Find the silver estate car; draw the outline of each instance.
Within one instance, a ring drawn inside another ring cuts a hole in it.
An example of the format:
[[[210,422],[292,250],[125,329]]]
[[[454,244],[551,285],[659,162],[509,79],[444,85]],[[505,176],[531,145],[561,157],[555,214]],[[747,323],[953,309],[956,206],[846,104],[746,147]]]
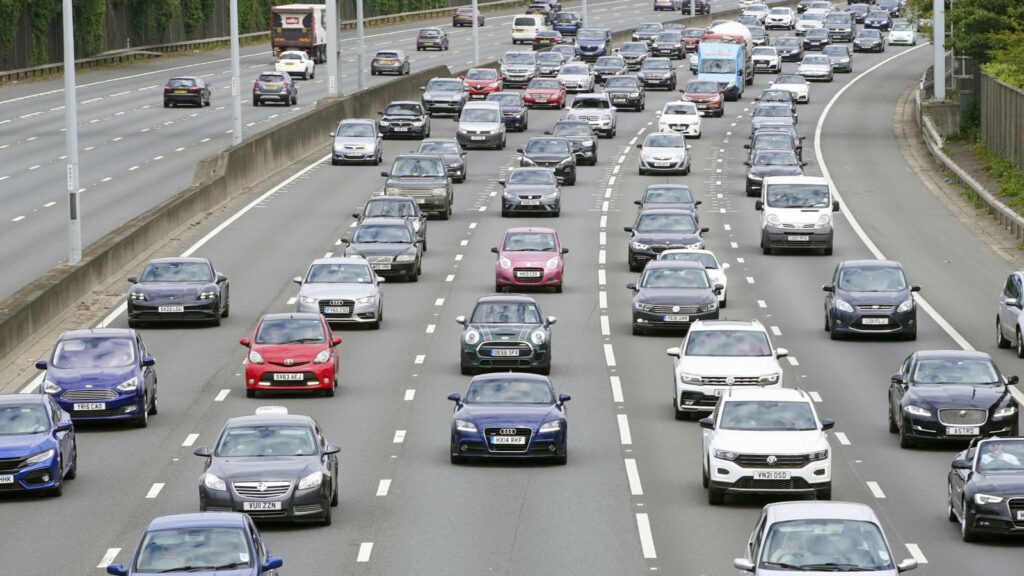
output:
[[[315,259],[304,276],[297,276],[292,280],[300,286],[296,304],[296,312],[321,313],[329,323],[367,324],[374,329],[379,329],[383,318],[383,293],[380,285],[384,280],[373,271],[366,259],[354,257],[335,257]]]

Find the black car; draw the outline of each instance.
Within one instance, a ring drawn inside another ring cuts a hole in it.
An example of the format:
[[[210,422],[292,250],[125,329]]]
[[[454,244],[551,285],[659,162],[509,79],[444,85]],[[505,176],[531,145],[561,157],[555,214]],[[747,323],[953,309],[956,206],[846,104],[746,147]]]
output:
[[[421,274],[421,243],[410,221],[404,218],[376,217],[363,219],[356,227],[351,237],[342,237],[342,242],[347,245],[343,255],[364,257],[376,274],[386,277],[402,277],[415,283]]]
[[[462,316],[456,317],[456,322],[464,327],[460,340],[460,357],[461,374],[466,375],[487,371],[536,371],[544,375],[550,374],[552,360],[551,327],[558,320],[553,316],[544,317],[535,299],[519,295],[494,295],[479,298],[469,318]]]
[[[853,52],[878,52],[880,53],[885,51],[885,44],[884,39],[880,31],[876,29],[862,29],[853,40]]]
[[[403,218],[410,222],[417,238],[421,241],[422,251],[427,252],[427,229],[428,219],[427,214],[421,211],[415,199],[407,196],[374,196],[369,199],[360,211],[355,212],[351,215],[359,222],[369,218]]]
[[[763,150],[789,150],[794,152],[798,160],[802,160],[802,142],[803,136],[795,136],[792,132],[770,129],[766,129],[755,134],[751,139],[750,143],[744,144],[744,148],[748,150],[748,161],[752,159],[757,152]]]
[[[682,32],[678,30],[668,30],[658,33],[651,46],[651,54],[654,56],[665,56],[674,59],[681,59],[685,56],[686,52],[685,46],[682,37]]]
[[[130,276],[127,281],[132,285],[127,296],[127,313],[129,326],[134,328],[145,322],[183,322],[198,321],[219,325],[222,318],[228,317],[230,309],[230,291],[227,277],[215,270],[209,259],[196,257],[184,258],[178,257],[154,259],[147,264],[140,276]]]
[[[860,24],[864,23],[866,17],[871,10],[870,5],[865,3],[853,3],[855,4],[850,4],[846,7],[847,11],[853,13],[855,18],[856,23]]]
[[[523,100],[521,92],[496,92],[488,95],[486,101],[498,102],[500,107],[502,117],[507,129],[522,132],[526,131],[528,128],[529,111]]]
[[[795,125],[791,120],[787,122],[785,118],[781,118],[779,123],[771,123],[765,124],[754,130],[750,137],[752,139],[757,135],[764,132],[775,132],[780,131],[789,133],[793,139],[802,140],[805,138],[797,133]]]
[[[802,60],[804,53],[804,49],[802,39],[796,36],[781,36],[775,38],[772,44],[777,50],[779,56],[782,61],[787,61],[794,62]]]
[[[655,208],[640,212],[632,226],[623,227],[625,231],[630,233],[627,257],[630,271],[639,272],[647,262],[656,259],[658,254],[669,249],[703,249],[705,245],[702,234],[708,231],[709,227],[700,227],[695,213],[691,210]]]
[[[797,13],[801,14],[806,12],[808,6],[806,5],[818,0],[799,0],[797,4]]]
[[[690,187],[682,184],[649,184],[639,200],[633,201],[638,207],[638,212],[653,208],[665,208],[680,209],[692,212],[696,215],[697,206],[701,205],[702,201],[694,199]]]
[[[213,450],[203,447],[196,448],[193,454],[205,458],[204,470],[199,480],[199,511],[243,512],[260,521],[314,521],[330,526],[332,519],[331,508],[338,505],[339,466],[336,454],[341,448],[325,441],[323,431],[315,420],[307,416],[289,415],[284,407],[258,407],[255,415],[230,418],[224,426]]]
[[[175,77],[168,80],[164,88],[163,99],[163,107],[167,108],[173,105],[188,104],[200,107],[210,105],[211,91],[208,84],[201,78],[197,77],[186,76],[184,77]]]
[[[457,115],[461,113],[463,107],[469,99],[469,94],[463,82],[456,78],[449,78],[437,77],[432,79],[422,88],[423,94],[421,99],[424,107],[430,116],[442,113]]]
[[[829,331],[834,341],[849,335],[897,335],[909,340],[917,339],[917,308],[912,294],[921,290],[919,285],[908,283],[901,264],[895,261],[873,260],[851,260],[840,262],[835,269],[832,282],[822,287],[825,294],[825,330]]]
[[[830,43],[829,34],[828,30],[824,28],[813,28],[806,31],[803,37],[803,46],[804,50],[821,50]]]
[[[562,34],[555,30],[538,30],[535,35],[532,44],[533,50],[539,50],[543,48],[549,48],[563,43],[566,41]]]
[[[798,176],[803,174],[802,168],[807,164],[799,160],[793,150],[761,150],[754,153],[752,159],[744,162],[748,167],[746,178],[746,195],[760,197],[763,178],[770,176]]]
[[[642,23],[637,25],[632,35],[632,42],[643,42],[648,45],[652,44],[657,35],[664,30],[662,23],[658,22],[650,22],[646,23]]]
[[[422,140],[415,153],[437,155],[442,157],[449,177],[454,182],[462,183],[466,181],[468,160],[466,153],[455,138],[436,138]]]
[[[581,60],[588,62],[592,62],[603,56],[608,55],[612,41],[611,36],[611,30],[606,28],[582,28],[577,32],[576,39],[576,46],[577,52]]]
[[[852,58],[852,48],[848,45],[841,45],[838,44],[826,46],[823,50],[823,54],[829,57],[830,61],[835,72],[852,73],[853,69]]]
[[[698,320],[718,319],[719,315],[718,295],[725,288],[721,284],[713,285],[703,263],[688,261],[652,261],[646,265],[638,282],[626,284],[634,293],[632,308],[632,333],[637,336],[656,329],[688,330],[691,324]]]
[[[546,51],[537,55],[537,72],[539,77],[553,77],[557,75],[563,65],[566,61],[565,55],[560,52]]]
[[[603,56],[597,59],[593,67],[596,83],[601,84],[605,82],[609,77],[624,74],[628,71],[625,60],[621,56],[615,55],[610,56]]]
[[[536,3],[528,6],[524,11],[525,14],[540,15],[545,18],[545,22],[548,26],[553,22],[554,16],[554,12],[551,6],[545,3]]]
[[[422,139],[430,136],[430,117],[420,102],[409,101],[396,101],[388,104],[384,111],[377,113],[380,117],[378,121],[378,127],[384,139],[403,138],[415,138]]]
[[[657,87],[672,91],[676,90],[677,86],[677,81],[675,69],[671,61],[667,58],[659,58],[649,58],[644,61],[637,75],[645,88],[652,88]]]
[[[474,12],[472,6],[464,6],[456,9],[452,17],[452,27],[473,27],[473,18]],[[485,26],[485,16],[477,11],[476,16],[477,22],[477,26],[481,27]]]
[[[985,535],[1009,535],[1018,536],[1024,533],[1024,442],[1024,438],[995,438],[978,441],[954,456],[948,476],[948,493],[947,514],[950,522],[960,522],[962,541],[969,542],[979,540]]]
[[[877,3],[878,9],[888,11],[892,18],[899,18],[901,15],[901,0],[878,0]]]
[[[624,60],[628,70],[634,70],[639,69],[643,62],[649,55],[648,45],[644,42],[638,42],[637,41],[624,43],[621,47],[615,50]]]
[[[696,14],[710,14],[712,7],[712,0],[681,0],[680,7],[682,14],[687,15],[692,11]]]
[[[785,103],[759,102],[755,108],[751,116],[751,132],[754,133],[772,126],[783,125],[795,125],[798,120],[798,114],[794,112],[792,106]]]
[[[542,214],[556,217],[560,215],[560,190],[558,182],[553,171],[548,168],[514,168],[509,170],[505,179],[498,180],[503,187],[501,206],[501,216],[506,217],[521,213],[528,214]]]
[[[646,97],[644,85],[637,76],[629,75],[622,75],[606,79],[604,87],[604,92],[608,94],[614,106],[619,109],[630,108],[638,112],[645,110]]]
[[[449,39],[446,32],[442,29],[432,27],[419,30],[416,40],[416,50],[419,51],[433,49],[441,51],[445,51],[449,50]]]
[[[552,129],[544,132],[545,134],[564,138],[568,140],[573,148],[573,152],[576,157],[577,165],[583,164],[593,166],[597,164],[598,154],[598,138],[589,123],[584,121],[563,119],[557,121]]]
[[[888,31],[892,25],[892,15],[886,10],[873,10],[864,18],[864,29],[875,29]]]
[[[259,106],[268,101],[278,102],[286,106],[298,104],[298,92],[296,84],[287,72],[263,72],[257,78],[253,85],[252,96],[252,103],[254,107]]]
[[[946,440],[965,440],[973,438],[1002,435],[1017,436],[1019,432],[1018,417],[1019,407],[1008,387],[1017,383],[1018,376],[1004,377],[987,353],[974,351],[952,350],[916,351],[905,359],[891,378],[888,395],[888,414],[889,432],[898,434],[901,448],[909,448],[919,441]]]
[[[520,167],[531,167],[548,168],[554,171],[556,178],[560,184],[571,186],[576,184],[576,163],[572,145],[566,138],[551,136],[531,137],[525,147],[516,149],[521,154]]]

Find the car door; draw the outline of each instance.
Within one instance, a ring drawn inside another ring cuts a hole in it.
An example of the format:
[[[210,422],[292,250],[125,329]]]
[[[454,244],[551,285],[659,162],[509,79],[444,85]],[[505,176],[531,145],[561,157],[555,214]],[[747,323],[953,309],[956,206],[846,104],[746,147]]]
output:
[[[323,454],[327,447],[328,443],[324,434],[318,423],[314,419],[313,424],[314,430],[322,457],[321,465],[328,471],[331,476],[332,486],[332,492],[333,490],[338,481],[338,463],[336,455],[332,454],[328,455]]]
[[[834,271],[833,277],[831,283],[833,290],[825,292],[825,308],[830,320],[830,326],[833,312],[835,293],[838,288],[838,283],[841,267],[837,266]],[[766,200],[767,188],[766,186],[762,186],[763,199]],[[765,211],[762,211],[762,228],[765,224]]]
[[[999,317],[1000,329],[1003,335],[1011,339],[1013,338],[1017,324],[1021,311],[1020,303],[1021,289],[1020,277],[1015,273],[1011,273],[1008,277],[1001,294],[999,309]]]
[[[913,355],[906,358],[894,375],[899,375],[902,380],[901,382],[890,382],[890,407],[891,413],[897,422],[902,422],[901,414],[902,408],[902,399],[909,385],[907,382],[913,365]]]
[[[973,472],[970,470],[954,469],[951,478],[951,486],[952,494],[950,498],[955,509],[962,515],[964,512],[962,503],[965,486],[969,476]],[[974,458],[976,454],[976,448],[973,447],[961,453],[966,460],[972,463],[972,469],[974,462]]]
[[[71,467],[73,460],[73,451],[74,439],[73,430],[67,431],[55,431],[54,434],[57,441],[62,458],[61,460],[66,466]],[[45,405],[49,411],[54,428],[64,422],[70,422],[70,416],[60,408],[50,395],[46,395],[45,401]]]
[[[136,331],[136,343],[138,356],[136,360],[139,364],[142,374],[142,378],[146,392],[152,400],[155,391],[156,383],[156,376],[155,369],[151,366],[146,366],[142,365],[143,359],[148,356],[148,352],[143,342],[140,334]]]
[[[747,559],[756,564],[758,560],[759,554],[762,547],[762,541],[764,534],[766,522],[766,514],[762,511],[755,525],[747,544]]]

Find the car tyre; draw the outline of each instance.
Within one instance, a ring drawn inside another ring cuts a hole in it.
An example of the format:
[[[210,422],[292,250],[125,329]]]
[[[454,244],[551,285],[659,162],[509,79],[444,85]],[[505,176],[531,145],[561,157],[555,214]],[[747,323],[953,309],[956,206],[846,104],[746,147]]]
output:
[[[816,500],[823,501],[830,501],[832,498],[832,487],[830,482],[828,485],[822,488],[818,488],[815,492],[815,496]]]
[[[568,457],[567,450],[566,448],[566,453],[562,455],[555,458],[554,463],[557,465],[566,465],[567,463]]]
[[[63,478],[57,478],[57,485],[47,491],[47,495],[53,497],[61,497],[63,493]],[[58,471],[63,471],[63,463],[62,458],[58,458]]]
[[[888,424],[888,429],[890,433],[895,434],[899,432],[899,428],[897,423],[892,412],[892,407],[891,402],[888,406],[887,414]]]
[[[727,294],[723,294],[723,297],[719,305],[719,309],[723,309],[727,307]]]
[[[970,526],[968,518],[969,514],[965,502],[962,506],[963,511],[961,521],[960,519],[961,531],[961,537],[964,542],[975,542],[980,539],[976,531]]]
[[[324,390],[324,397],[333,397],[336,395],[336,391],[338,387],[338,382],[336,378],[333,381],[332,387],[328,389]]]
[[[1015,332],[1016,340],[1016,353],[1018,358],[1024,358],[1024,338],[1022,338],[1021,330],[1018,327]]]
[[[330,503],[330,507],[337,507],[339,503],[340,498],[339,497],[339,490],[336,481],[332,481],[332,497]]]
[[[898,431],[899,439],[899,444],[900,448],[907,449],[914,447],[914,443],[906,434],[907,421],[903,421]]]
[[[474,372],[472,368],[464,364],[460,365],[460,371],[462,375],[473,375]]]
[[[707,499],[709,505],[716,506],[724,504],[725,498],[725,492],[721,490],[715,488],[709,485],[707,489]]]
[[[140,428],[144,428],[148,427],[149,411],[149,397],[148,392],[144,397],[143,409],[141,414],[135,421],[135,427]]]
[[[466,457],[462,456],[458,456],[451,453],[450,458],[451,464],[456,465],[461,465],[466,463]]]
[[[248,389],[247,387],[246,392],[246,397],[249,398],[256,398],[256,390],[254,389]]]
[[[951,484],[947,482],[947,518],[950,522],[955,523],[959,521],[952,503],[952,488]]]
[[[324,514],[321,520],[320,525],[325,526],[330,526],[332,523],[332,514],[331,507],[327,506],[325,510]]]
[[[71,466],[63,478],[67,479],[75,479],[77,476],[77,443],[75,442],[72,447],[72,461]]]

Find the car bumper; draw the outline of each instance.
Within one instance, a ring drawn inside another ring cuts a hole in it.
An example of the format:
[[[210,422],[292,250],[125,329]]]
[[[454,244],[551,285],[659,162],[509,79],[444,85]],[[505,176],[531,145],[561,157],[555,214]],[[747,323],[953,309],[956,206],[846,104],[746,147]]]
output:
[[[781,70],[781,61],[771,61],[755,60],[752,65],[754,72],[777,72]]]
[[[457,181],[461,181],[465,179],[467,174],[465,163],[457,167],[453,166],[447,166],[446,171],[449,177]]]
[[[983,424],[978,426],[979,435],[948,434],[950,427],[940,422],[937,417],[924,417],[908,414],[904,412],[901,417],[905,436],[919,440],[950,441],[966,442],[976,437],[986,438],[992,436],[1009,436],[1012,432],[1013,424],[1017,419],[1017,413],[1010,417],[997,419],[989,419]]]
[[[764,236],[763,241],[766,246],[774,248],[796,249],[794,250],[806,249],[810,250],[825,249],[833,245],[833,228],[802,229],[766,227],[763,232]]]
[[[713,311],[687,314],[665,314],[641,311],[634,308],[632,312],[632,323],[634,327],[646,330],[688,330],[691,325],[698,320],[711,320],[719,318],[719,310],[717,306]]]
[[[0,493],[11,492],[29,492],[54,488],[60,483],[61,472],[58,467],[58,459],[56,453],[48,461],[12,470],[6,470],[0,471],[0,477],[10,477],[10,482],[5,481],[0,484]],[[58,447],[54,445],[53,450],[58,451]]]
[[[681,57],[685,52],[685,47],[652,47],[652,54],[655,56],[673,56],[673,55]]]
[[[559,108],[563,105],[564,99],[561,97],[549,97],[542,99],[535,97],[528,98],[524,98],[524,103],[529,107],[542,107]]]
[[[416,46],[417,50],[425,50],[430,49],[443,50],[444,46],[442,42],[417,42]]]
[[[393,74],[400,75],[403,70],[403,66],[399,64],[391,65],[375,65],[371,64],[371,72],[379,74]]]
[[[483,432],[466,432],[454,430],[451,437],[451,456],[491,459],[542,459],[566,456],[567,435],[564,429],[556,433],[532,434],[524,450],[510,451],[494,450],[485,439]]]
[[[127,304],[127,313],[129,320],[144,322],[205,322],[214,320],[220,316],[220,305],[218,300],[209,300],[183,304],[179,301],[171,303],[166,302],[162,303],[148,301],[129,300]],[[160,306],[180,306],[184,309],[180,312],[160,312]]]
[[[635,97],[629,96],[622,96],[615,94],[610,95],[613,106],[620,107],[637,108],[641,105],[643,98],[639,96]]]
[[[463,104],[459,101],[424,101],[423,104],[424,109],[430,114],[448,113],[449,114],[458,114],[461,110]]]
[[[377,150],[346,150],[332,150],[332,160],[336,163],[354,163],[375,162],[377,157]]]
[[[682,173],[687,170],[688,165],[686,160],[678,161],[650,161],[642,157],[640,159],[640,168],[646,172],[657,173]]]
[[[254,499],[244,498],[233,493],[231,489],[223,491],[211,490],[204,486],[200,486],[200,510],[207,512],[238,512],[245,513],[259,521],[298,521],[322,519],[329,509],[331,497],[329,484],[323,481],[318,488],[298,491],[291,487],[283,498],[267,499]],[[245,502],[257,502],[261,503],[280,502],[281,510],[261,510],[257,511],[245,510]]]
[[[579,148],[574,147],[573,152],[578,163],[581,161],[592,162],[596,163],[597,159],[595,148],[592,145],[591,147]]]
[[[467,149],[476,147],[491,148],[500,146],[502,142],[503,136],[502,132],[497,132],[489,134],[469,134],[460,131],[456,133],[456,138],[459,144],[462,148]]]
[[[442,212],[448,210],[448,196],[422,196],[408,193],[408,191],[401,191],[397,194],[404,195],[409,195],[414,198],[421,211],[426,212]]]
[[[811,71],[799,72],[807,81],[826,81],[832,79],[832,74],[831,70],[827,72]]]
[[[463,345],[461,356],[461,366],[476,371],[483,371],[494,370],[503,371],[512,369],[519,370],[533,370],[545,368],[551,366],[551,359],[547,346],[533,348],[533,352],[529,356],[511,357],[499,357],[481,356],[477,351],[475,346],[471,348]]]
[[[655,78],[641,77],[640,80],[645,88],[660,88],[671,89],[676,78],[670,76],[669,78]]]
[[[683,125],[678,124],[674,125],[659,125],[659,129],[662,131],[671,131],[688,136],[697,136],[701,134],[701,125],[696,123],[693,124]]]
[[[533,204],[527,205],[518,200],[511,200],[502,198],[502,213],[509,214],[548,214],[560,212],[560,199],[552,200],[540,200],[539,204]]]
[[[1012,510],[1008,507],[1008,503],[1005,501],[998,504],[981,506],[976,504],[971,507],[971,512],[967,514],[967,522],[976,532],[995,535],[1019,536],[1024,535],[1024,521],[1016,520],[1010,515],[1020,509],[1019,505]]]
[[[318,391],[333,388],[335,373],[333,362],[314,364],[310,362],[297,367],[286,367],[264,364],[253,364],[246,361],[245,374],[245,384],[247,390],[271,391]],[[279,380],[275,378],[279,374],[302,374],[302,380]]]
[[[913,45],[913,38],[906,38],[894,37],[890,34],[888,40],[889,44],[894,45],[900,44],[901,45]]]
[[[498,86],[492,86],[487,88],[477,89],[467,89],[467,93],[469,94],[470,98],[486,98],[489,94],[499,92]]]
[[[66,401],[59,396],[52,396],[62,409],[68,412],[74,421],[99,421],[133,419],[138,418],[145,408],[143,394],[135,392],[120,395],[115,398],[90,402],[78,402]],[[84,404],[101,405],[98,409],[76,409],[76,405],[80,408],[84,408]]]
[[[496,285],[501,286],[520,287],[524,288],[535,287],[562,286],[563,269],[559,268],[552,270],[540,267],[504,269],[499,266],[496,270]]]
[[[580,60],[587,62],[591,62],[596,61],[599,57],[607,55],[607,49],[591,51],[585,51],[578,48],[577,50],[579,54]]]
[[[163,97],[164,98],[164,102],[176,104],[178,103],[199,104],[202,102],[202,95],[198,93],[180,94],[169,94],[165,93]]]
[[[504,82],[506,86],[526,86],[535,76],[535,74],[506,74],[504,77]]]
[[[415,260],[412,261],[371,263],[371,269],[378,275],[384,277],[399,277],[408,276],[416,273],[417,268],[417,264]],[[422,211],[428,211],[422,208],[421,208]]]
[[[833,69],[836,72],[840,72],[847,73],[852,72],[853,67],[852,66],[852,61],[850,62],[842,63],[838,63],[834,64]]]
[[[254,92],[251,98],[255,101],[277,101],[287,103],[291,102],[291,94],[288,92]]]
[[[380,126],[382,137],[387,138],[421,138],[425,137],[427,130],[427,126],[425,122],[423,125],[417,126],[412,125],[408,126]]]
[[[835,308],[832,311],[831,329],[835,332],[846,334],[885,335],[899,335],[911,333],[916,333],[917,326],[916,319],[917,306],[906,312],[874,313],[867,311],[861,311],[855,307],[853,312],[845,312]],[[879,319],[885,319],[885,324],[867,324],[864,320]]]
[[[716,102],[704,102],[692,101],[698,109],[698,113],[704,116],[713,114],[718,115],[724,113],[724,102],[720,100]]]
[[[709,483],[713,488],[730,493],[789,493],[793,494],[812,493],[817,489],[828,487],[831,483],[831,459],[812,462],[801,468],[781,468],[777,470],[766,466],[762,469],[741,467],[731,461],[718,459],[711,456],[709,460]],[[754,479],[754,470],[770,470],[777,473],[782,472],[788,473],[789,479]]]
[[[351,312],[346,314],[330,313],[326,312],[326,305],[322,307],[320,303],[305,303],[300,300],[296,305],[296,311],[303,313],[313,313],[322,314],[329,324],[342,324],[347,323],[351,324],[366,323],[377,322],[378,302],[376,301],[369,303],[354,303],[347,306]]]
[[[720,396],[728,390],[734,387],[729,385],[706,385],[683,383],[676,380],[674,402],[676,409],[682,412],[699,413],[710,413],[715,407]],[[761,386],[765,388],[781,388],[783,384],[781,379],[778,383]],[[742,386],[746,389],[751,386]]]

